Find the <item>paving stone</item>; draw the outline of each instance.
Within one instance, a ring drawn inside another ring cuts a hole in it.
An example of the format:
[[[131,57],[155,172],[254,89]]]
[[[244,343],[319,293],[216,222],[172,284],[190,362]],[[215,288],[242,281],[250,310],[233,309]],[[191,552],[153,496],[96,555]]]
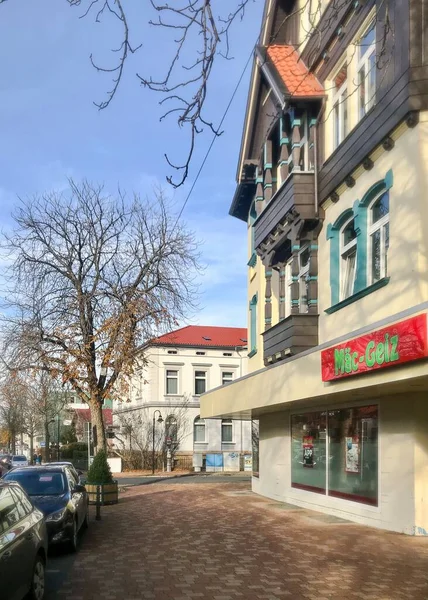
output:
[[[102,521],[92,523],[71,570],[55,598],[63,600],[220,600],[428,600],[428,540],[398,535],[369,528],[254,495],[246,483],[232,482],[224,484],[160,484],[130,488],[120,495],[120,504],[102,508]]]

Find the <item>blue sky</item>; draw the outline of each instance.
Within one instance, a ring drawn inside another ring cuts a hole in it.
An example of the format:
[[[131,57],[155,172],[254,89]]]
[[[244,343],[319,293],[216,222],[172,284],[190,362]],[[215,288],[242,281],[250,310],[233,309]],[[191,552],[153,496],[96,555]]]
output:
[[[133,41],[144,45],[129,61],[119,92],[110,107],[100,112],[91,102],[103,100],[111,83],[107,75],[96,73],[88,60],[92,52],[100,63],[107,64],[119,33],[113,19],[106,19],[100,24],[94,23],[93,18],[79,19],[83,7],[71,8],[65,0],[9,0],[0,6],[0,141],[0,222],[7,225],[10,213],[18,197],[64,187],[68,176],[102,182],[113,192],[119,183],[122,189],[147,195],[158,181],[167,186],[164,177],[172,173],[163,156],[166,151],[179,162],[186,153],[188,136],[172,119],[159,123],[162,110],[158,103],[161,97],[141,87],[136,77],[136,72],[146,75],[159,73],[173,50],[168,33],[149,26],[147,21],[154,16],[148,1],[137,3],[129,1]],[[196,324],[246,326],[246,224],[229,216],[228,211],[235,188],[235,175],[250,72],[249,68],[223,126],[224,133],[216,142],[184,213],[184,219],[202,242],[202,257],[207,267],[201,282],[200,312],[191,320]],[[263,3],[257,0],[249,5],[244,21],[235,23],[232,34],[232,61],[220,60],[212,73],[206,114],[215,122],[219,121],[246,62],[259,30]],[[184,199],[212,137],[207,133],[200,136],[187,185],[173,193],[179,207]]]

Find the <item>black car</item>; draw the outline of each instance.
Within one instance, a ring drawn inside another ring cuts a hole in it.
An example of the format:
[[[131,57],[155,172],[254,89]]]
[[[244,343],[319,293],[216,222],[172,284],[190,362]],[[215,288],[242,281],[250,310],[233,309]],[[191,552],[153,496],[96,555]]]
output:
[[[47,532],[43,514],[39,509],[35,508],[19,484],[15,482],[5,482],[3,479],[0,483],[0,595],[3,600],[21,600],[28,595],[34,600],[43,600],[45,587],[45,570],[48,546]]]
[[[48,536],[50,544],[67,542],[72,551],[77,551],[77,538],[80,528],[87,528],[89,523],[88,496],[85,487],[78,482],[67,466],[47,466],[15,468],[4,476],[3,480],[19,482],[29,496],[34,505],[45,514]]]

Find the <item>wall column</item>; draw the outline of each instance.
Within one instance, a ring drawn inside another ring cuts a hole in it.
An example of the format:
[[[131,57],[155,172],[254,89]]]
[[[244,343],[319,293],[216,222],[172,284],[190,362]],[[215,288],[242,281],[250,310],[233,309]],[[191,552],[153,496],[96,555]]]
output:
[[[272,197],[273,192],[272,173],[272,140],[266,140],[264,147],[264,194],[265,204],[268,204]]]

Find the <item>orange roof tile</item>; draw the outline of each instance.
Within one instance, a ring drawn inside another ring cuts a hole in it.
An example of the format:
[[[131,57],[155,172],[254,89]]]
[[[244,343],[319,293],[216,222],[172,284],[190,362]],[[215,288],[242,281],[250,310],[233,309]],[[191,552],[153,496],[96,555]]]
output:
[[[147,345],[176,345],[206,347],[217,347],[232,348],[238,346],[245,346],[247,341],[247,329],[243,328],[208,326],[196,326],[190,325],[159,337],[153,340]]]
[[[296,97],[319,97],[324,95],[324,91],[323,87],[317,79],[314,74],[310,73],[306,66],[300,58],[299,55],[293,46],[285,45],[272,45],[267,48],[267,55],[271,62],[275,67],[278,73],[291,96]]]

